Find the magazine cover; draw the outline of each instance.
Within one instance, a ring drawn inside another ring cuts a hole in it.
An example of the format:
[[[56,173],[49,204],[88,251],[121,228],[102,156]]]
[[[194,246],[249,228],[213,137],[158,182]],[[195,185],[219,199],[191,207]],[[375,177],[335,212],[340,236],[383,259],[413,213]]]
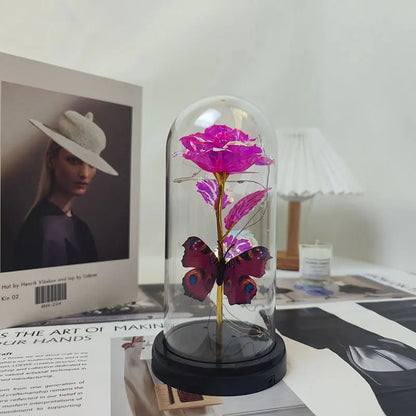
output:
[[[138,250],[139,157],[141,121],[141,87],[0,53],[0,138],[1,192],[0,327],[17,325],[133,301],[137,293]]]

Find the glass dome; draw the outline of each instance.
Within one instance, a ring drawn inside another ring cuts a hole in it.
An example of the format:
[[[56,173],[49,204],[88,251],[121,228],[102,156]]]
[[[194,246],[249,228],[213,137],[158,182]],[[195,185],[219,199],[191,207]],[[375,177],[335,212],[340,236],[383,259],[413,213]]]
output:
[[[275,295],[276,186],[277,182],[276,141],[274,131],[257,108],[243,100],[228,96],[218,96],[200,100],[184,110],[172,125],[167,141],[165,297],[164,331],[155,341],[152,364],[156,375],[168,384],[192,392],[220,395],[241,394],[261,390],[276,383],[285,373],[285,350],[282,340],[276,335],[274,321]],[[260,380],[246,384],[246,378],[250,375]],[[196,374],[201,382],[195,384]]]

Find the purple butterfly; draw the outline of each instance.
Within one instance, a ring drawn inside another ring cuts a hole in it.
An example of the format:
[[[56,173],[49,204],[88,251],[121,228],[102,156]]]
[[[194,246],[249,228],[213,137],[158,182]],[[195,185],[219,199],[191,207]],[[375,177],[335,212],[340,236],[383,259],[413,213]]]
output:
[[[186,295],[198,300],[203,301],[211,291],[216,281],[219,285],[224,284],[224,294],[227,296],[229,304],[246,304],[251,303],[252,298],[256,295],[257,289],[256,283],[250,276],[258,278],[262,277],[265,272],[266,263],[271,257],[267,248],[262,246],[254,247],[227,261],[220,262],[217,257],[212,251],[200,238],[194,236],[188,238],[183,245],[185,250],[182,260],[183,267],[193,267],[193,269],[187,272],[184,277],[182,283]]]

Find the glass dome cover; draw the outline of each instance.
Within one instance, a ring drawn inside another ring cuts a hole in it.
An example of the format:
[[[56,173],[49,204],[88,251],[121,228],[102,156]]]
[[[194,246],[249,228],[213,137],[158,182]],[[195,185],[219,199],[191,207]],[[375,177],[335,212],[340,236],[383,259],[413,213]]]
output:
[[[276,335],[274,323],[275,293],[275,273],[276,187],[277,179],[275,134],[262,114],[256,107],[238,98],[227,96],[217,96],[198,101],[183,111],[172,125],[167,142],[165,300],[165,317],[163,334],[159,334],[154,344],[152,365],[156,375],[168,384],[192,392],[220,395],[242,394],[260,390],[276,383],[285,373],[285,351],[283,341]],[[250,388],[246,386],[246,377],[252,377]],[[201,382],[195,384],[195,374]]]

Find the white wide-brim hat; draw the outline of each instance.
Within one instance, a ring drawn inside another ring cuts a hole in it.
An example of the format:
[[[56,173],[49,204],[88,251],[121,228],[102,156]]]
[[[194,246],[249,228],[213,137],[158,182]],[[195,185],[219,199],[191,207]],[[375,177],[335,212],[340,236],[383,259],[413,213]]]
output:
[[[93,122],[93,114],[90,112],[84,116],[73,110],[68,110],[59,117],[57,131],[53,130],[37,120],[32,119],[28,120],[36,127],[69,152],[77,157],[84,162],[110,175],[118,175],[118,172],[109,165],[100,155],[106,146],[106,137],[103,131],[98,125]]]

